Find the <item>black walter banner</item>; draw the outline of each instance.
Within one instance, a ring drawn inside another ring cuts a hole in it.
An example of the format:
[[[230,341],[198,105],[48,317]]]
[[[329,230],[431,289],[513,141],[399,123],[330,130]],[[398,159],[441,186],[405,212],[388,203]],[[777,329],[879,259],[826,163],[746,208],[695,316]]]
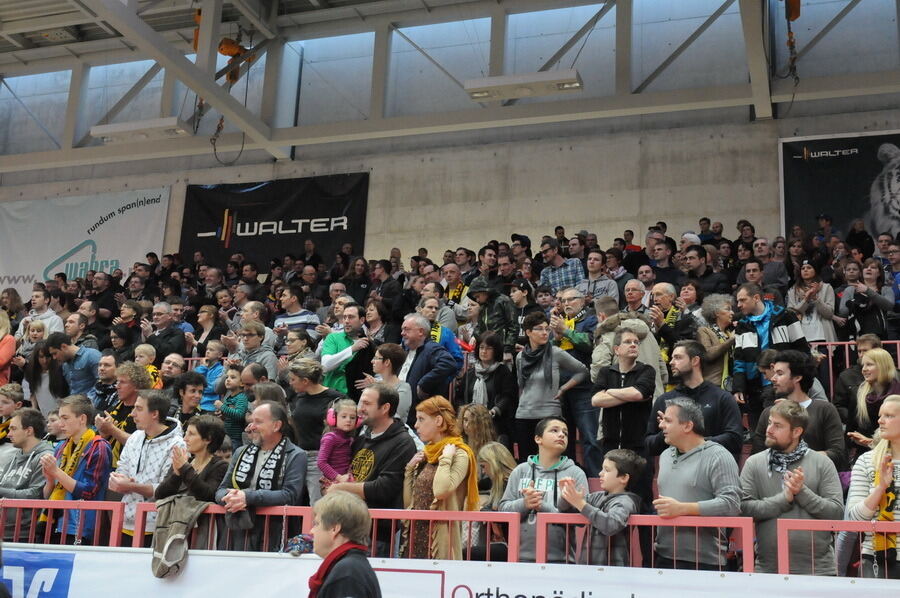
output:
[[[791,226],[798,224],[808,232],[816,230],[816,216],[824,212],[833,218],[833,226],[846,235],[852,220],[863,217],[867,229],[874,236],[881,232],[900,233],[900,132],[807,138],[781,139],[782,194],[785,231],[789,233]]]
[[[247,259],[259,263],[261,273],[267,270],[269,260],[289,253],[303,255],[305,239],[313,239],[318,253],[329,266],[343,243],[351,243],[356,254],[363,254],[369,177],[368,172],[242,184],[188,185],[180,245],[182,255],[188,256],[200,249],[210,263],[223,264],[236,252],[243,252]]]

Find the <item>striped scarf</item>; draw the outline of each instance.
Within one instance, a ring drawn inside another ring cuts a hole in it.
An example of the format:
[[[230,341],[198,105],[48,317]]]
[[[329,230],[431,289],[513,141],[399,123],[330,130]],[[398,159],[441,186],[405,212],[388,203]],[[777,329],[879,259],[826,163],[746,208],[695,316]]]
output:
[[[893,480],[890,485],[886,488],[878,507],[877,516],[877,521],[894,521],[894,511],[897,495],[896,483]],[[897,548],[897,533],[875,533],[873,536],[873,548],[877,551],[884,551]],[[875,470],[874,485],[876,488],[880,483],[880,467],[876,466]]]

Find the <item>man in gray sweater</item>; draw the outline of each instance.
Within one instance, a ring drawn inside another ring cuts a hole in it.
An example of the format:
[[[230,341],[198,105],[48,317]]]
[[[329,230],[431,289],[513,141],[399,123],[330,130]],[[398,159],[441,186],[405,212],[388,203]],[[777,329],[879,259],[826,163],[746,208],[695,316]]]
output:
[[[658,424],[668,448],[660,455],[658,482],[659,497],[653,503],[658,515],[665,518],[688,516],[726,517],[740,515],[740,484],[737,464],[729,451],[720,445],[704,438],[704,423],[701,408],[692,400],[680,397],[666,400],[666,409]],[[654,566],[658,568],[716,570],[724,569],[727,546],[725,530],[721,528],[678,528],[676,541],[675,528],[659,527],[657,531]]]
[[[48,442],[41,440],[45,433],[45,423],[41,412],[31,408],[24,408],[16,411],[10,420],[8,434],[12,444],[16,449],[11,459],[0,473],[0,498],[19,499],[40,499],[45,482],[40,461],[43,454],[53,454],[53,448]],[[15,509],[9,509],[6,513],[6,523],[3,538],[8,541],[27,541],[33,515],[32,510],[26,509],[22,511],[18,536],[15,532],[17,515]]]
[[[811,449],[802,438],[809,423],[809,416],[806,409],[796,402],[786,400],[778,403],[769,410],[766,437],[767,450],[753,455],[747,460],[741,474],[742,498],[741,508],[743,515],[753,517],[756,525],[757,548],[756,571],[764,573],[776,573],[778,560],[777,523],[778,518],[797,519],[841,519],[843,515],[843,495],[836,468],[826,455]],[[798,532],[791,532],[789,539],[790,573],[810,575],[836,575],[831,532]]]

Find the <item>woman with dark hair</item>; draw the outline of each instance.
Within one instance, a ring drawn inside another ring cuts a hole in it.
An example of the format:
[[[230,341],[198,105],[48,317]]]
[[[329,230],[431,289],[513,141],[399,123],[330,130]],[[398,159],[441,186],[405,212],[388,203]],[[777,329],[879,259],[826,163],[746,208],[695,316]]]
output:
[[[77,306],[75,306],[73,296],[60,289],[55,289],[50,291],[50,309],[54,311],[64,322],[69,315],[77,310]]]
[[[41,341],[36,344],[28,362],[24,367],[23,392],[25,397],[31,402],[32,406],[40,410],[46,418],[51,411],[58,409],[58,402],[69,395],[69,387],[63,375],[61,364],[51,357],[45,341]]]
[[[520,461],[537,452],[534,431],[538,421],[549,416],[558,417],[563,413],[561,407],[565,393],[589,377],[588,369],[576,358],[549,342],[550,330],[548,317],[542,312],[535,312],[525,317],[522,325],[529,344],[516,357],[517,378],[520,395],[515,417],[515,440],[518,444]],[[564,384],[560,384],[562,371],[572,375]]]
[[[141,329],[140,324],[144,312],[143,308],[138,301],[130,300],[125,300],[120,307],[120,315],[112,319],[112,325],[117,325],[121,324],[125,326],[127,332],[123,337],[128,345],[133,345],[137,343],[141,337]]]
[[[225,436],[224,424],[220,419],[212,415],[196,415],[188,421],[184,437],[185,447],[175,446],[172,450],[172,466],[170,472],[156,488],[153,498],[159,500],[177,494],[185,494],[193,497],[200,501],[214,502],[216,491],[227,471],[228,463],[214,453],[220,448]]]
[[[694,317],[700,327],[706,326],[707,323],[702,313],[701,307],[704,299],[704,293],[698,281],[693,279],[689,279],[683,285],[679,293],[679,297],[675,299],[675,306],[682,311],[682,314],[686,314]]]
[[[738,276],[746,263],[746,261],[753,257],[753,247],[751,243],[743,241],[736,242],[735,255],[735,259],[732,265],[726,272],[730,282],[732,285],[736,284]]]
[[[184,299],[180,282],[172,279],[161,281],[160,286],[160,293],[164,298],[173,297],[178,297]]]
[[[18,292],[15,288],[10,287],[3,290],[0,294],[0,306],[6,312],[9,317],[10,321],[11,334],[15,334],[22,319],[27,316],[27,311]]]
[[[369,263],[364,257],[358,256],[351,259],[351,268],[342,279],[347,289],[347,293],[360,305],[364,305],[367,298],[372,287],[372,281],[369,270]]]
[[[887,338],[888,329],[887,324],[887,314],[893,310],[895,299],[893,290],[890,285],[885,285],[884,271],[879,260],[875,258],[868,258],[862,266],[862,279],[844,289],[841,299],[841,306],[847,310],[849,317],[848,325],[851,338],[855,338],[863,334],[875,334],[881,338]]]
[[[367,301],[365,305],[365,324],[368,338],[376,347],[386,342],[392,342],[399,341],[400,335],[395,325],[389,323],[390,315],[383,301],[372,298]]]
[[[474,367],[468,369],[465,376],[459,380],[456,396],[461,404],[477,404],[485,406],[493,419],[500,440],[507,448],[511,448],[515,416],[518,400],[518,391],[514,375],[503,362],[503,342],[501,337],[494,332],[488,331],[480,336],[476,342],[474,354],[476,360]]]
[[[355,383],[356,388],[361,390],[379,381],[397,390],[399,397],[399,401],[395,416],[401,421],[406,421],[409,410],[412,404],[412,389],[408,383],[399,379],[398,374],[406,361],[407,353],[400,345],[393,343],[384,343],[376,349],[372,362],[374,376],[366,374],[363,379],[359,380]]]
[[[819,270],[811,260],[806,260],[802,265],[800,271],[800,277],[788,291],[786,299],[787,307],[798,314],[805,337],[810,342],[833,342],[837,339],[832,319],[835,309],[835,296],[833,288],[829,284],[824,284],[819,274]]]
[[[206,304],[199,307],[197,314],[197,329],[193,332],[184,333],[186,346],[190,350],[193,357],[204,357],[206,353],[206,346],[209,341],[218,340],[224,335],[228,334],[229,330],[220,320],[219,312],[215,306]]]
[[[789,243],[788,248],[788,254],[785,263],[785,267],[789,275],[791,285],[800,278],[800,269],[804,260],[806,259],[806,252],[803,240],[798,238],[792,238]]]
[[[512,283],[510,287],[510,298],[515,306],[517,311],[519,330],[517,338],[517,344],[524,345],[526,341],[522,327],[522,323],[525,317],[529,314],[537,311],[541,311],[541,307],[535,301],[532,285],[527,279],[521,278],[517,278]]]
[[[117,355],[119,362],[134,361],[134,350],[135,344],[129,340],[132,335],[126,324],[115,324],[110,328],[109,335],[110,345]]]
[[[346,259],[343,253],[339,252],[335,256],[334,262],[327,275],[329,282],[335,282],[341,280],[347,274]]]

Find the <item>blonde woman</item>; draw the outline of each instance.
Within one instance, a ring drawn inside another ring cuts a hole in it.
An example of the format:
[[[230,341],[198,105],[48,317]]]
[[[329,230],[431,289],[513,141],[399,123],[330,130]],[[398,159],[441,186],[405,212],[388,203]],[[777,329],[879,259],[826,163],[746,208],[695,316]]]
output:
[[[404,504],[407,509],[452,511],[477,510],[479,501],[475,457],[472,451],[461,438],[454,409],[450,402],[442,396],[435,396],[421,402],[416,408],[416,430],[421,440],[426,443],[424,450],[417,452],[406,466],[404,484]],[[460,560],[463,556],[459,521],[449,522],[416,521],[405,527],[401,554],[413,558],[443,559]]]
[[[896,492],[900,482],[900,395],[894,394],[884,398],[879,408],[878,423],[878,434],[872,450],[861,455],[854,466],[847,501],[847,519],[862,521],[900,521],[900,501],[896,501]],[[900,563],[897,556],[897,533],[866,533],[862,543],[862,560],[860,568],[861,576],[865,578],[900,579]]]
[[[462,436],[465,442],[471,449],[473,453],[477,455],[485,444],[498,439],[492,416],[485,405],[475,404],[469,404],[459,407],[459,419],[462,423]]]
[[[850,409],[847,426],[847,435],[853,442],[864,450],[871,448],[874,435],[878,428],[877,422],[879,409],[887,396],[900,394],[900,381],[897,377],[894,361],[890,354],[885,349],[871,349],[864,354],[860,361],[863,380],[857,392],[856,409]]]
[[[512,471],[517,465],[513,456],[505,446],[498,442],[487,442],[478,452],[478,462],[485,480],[489,480],[489,487],[486,499],[482,499],[481,511],[498,511],[509,478]],[[473,533],[474,544],[471,550],[470,560],[477,561],[487,560],[488,528],[490,529],[490,561],[505,561],[507,557],[507,544],[508,526],[502,524],[493,523],[480,525],[477,533]],[[482,481],[482,486],[488,485]]]

